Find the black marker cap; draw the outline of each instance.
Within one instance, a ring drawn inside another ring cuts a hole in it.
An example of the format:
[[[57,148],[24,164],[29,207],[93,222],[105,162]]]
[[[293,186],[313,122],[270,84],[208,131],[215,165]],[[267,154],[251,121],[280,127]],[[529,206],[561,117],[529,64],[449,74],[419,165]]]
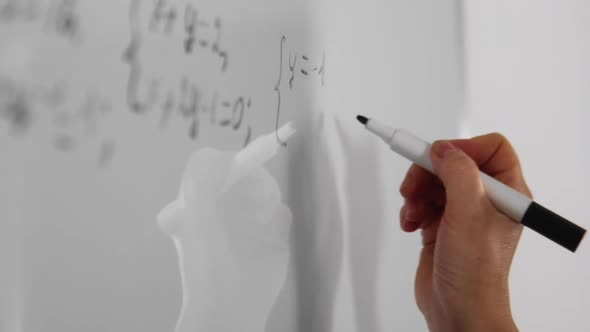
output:
[[[573,252],[575,252],[579,246],[586,232],[586,230],[538,204],[533,202],[527,210],[521,222],[523,225],[528,227],[551,240]]]

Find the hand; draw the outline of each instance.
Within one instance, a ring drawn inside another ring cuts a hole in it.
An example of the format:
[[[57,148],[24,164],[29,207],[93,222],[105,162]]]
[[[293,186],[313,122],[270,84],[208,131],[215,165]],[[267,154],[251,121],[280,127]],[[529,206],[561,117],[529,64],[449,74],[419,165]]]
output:
[[[439,141],[432,145],[431,156],[436,177],[415,164],[410,168],[401,186],[400,192],[406,201],[400,212],[401,228],[408,233],[421,229],[423,246],[415,281],[415,293],[417,305],[424,316],[431,331],[518,331],[512,319],[509,297],[509,271],[523,227],[499,212],[487,198],[479,173],[480,170],[531,198],[531,194],[524,180],[518,158],[508,140],[499,134],[490,134],[467,140]]]

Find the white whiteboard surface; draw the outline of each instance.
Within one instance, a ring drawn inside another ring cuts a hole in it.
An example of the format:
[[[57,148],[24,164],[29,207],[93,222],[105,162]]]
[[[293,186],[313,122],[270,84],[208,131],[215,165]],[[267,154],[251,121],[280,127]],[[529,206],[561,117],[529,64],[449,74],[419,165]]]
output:
[[[469,124],[474,134],[491,131],[500,131],[511,140],[520,157],[525,177],[537,201],[585,228],[589,228],[588,196],[590,156],[588,146],[588,131],[590,100],[590,3],[582,0],[548,1],[521,0],[517,1],[470,1],[466,6],[466,53],[469,88],[468,98]],[[574,255],[530,230],[525,230],[514,260],[511,277],[512,310],[516,323],[522,331],[550,332],[564,329],[573,332],[588,331],[590,299],[590,265],[590,249],[587,237]]]
[[[0,331],[173,331],[180,313],[182,298],[178,251],[155,221],[160,210],[177,197],[183,172],[193,152],[205,148],[232,152],[291,121],[297,132],[264,167],[277,183],[282,199],[292,214],[284,271],[274,270],[279,288],[266,315],[256,288],[246,282],[231,295],[210,278],[206,286],[243,304],[240,308],[207,308],[225,328],[245,318],[262,324],[265,331],[422,331],[426,327],[413,301],[413,277],[420,247],[418,236],[400,233],[397,214],[402,201],[396,191],[409,163],[395,156],[354,122],[356,113],[371,115],[407,128],[428,139],[457,136],[461,121],[462,95],[459,11],[455,1],[275,1],[180,1],[0,0],[0,221],[0,263],[4,272],[0,277]],[[215,262],[215,252],[203,248],[203,259]],[[187,31],[194,31],[195,39],[187,42]],[[214,300],[201,298],[203,308]],[[261,317],[246,317],[258,311]],[[245,249],[259,248],[255,242]]]

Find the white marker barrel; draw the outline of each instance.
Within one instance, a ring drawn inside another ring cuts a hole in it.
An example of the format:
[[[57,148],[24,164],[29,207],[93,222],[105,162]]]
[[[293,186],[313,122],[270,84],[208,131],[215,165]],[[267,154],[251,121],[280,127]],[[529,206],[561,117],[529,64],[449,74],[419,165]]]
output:
[[[505,185],[484,173],[480,172],[481,178],[488,196],[490,200],[496,208],[515,221],[520,222],[528,208],[533,201],[528,197]],[[391,149],[419,165],[434,174],[430,155],[431,144],[421,139],[404,129],[396,129],[391,139],[390,144]]]
[[[481,179],[489,199],[498,210],[513,220],[530,228],[573,252],[577,249],[585,234],[586,230],[534,202],[532,199],[484,173],[480,172]],[[404,129],[395,129],[388,142],[392,150],[398,153],[434,174],[430,155],[431,144],[421,139]],[[392,129],[371,121],[367,127],[372,131],[378,133],[391,132]]]

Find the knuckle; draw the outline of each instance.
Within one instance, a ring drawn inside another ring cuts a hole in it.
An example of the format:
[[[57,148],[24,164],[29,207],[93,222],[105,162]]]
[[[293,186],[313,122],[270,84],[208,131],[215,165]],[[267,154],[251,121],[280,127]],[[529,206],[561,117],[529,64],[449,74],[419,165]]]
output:
[[[408,192],[412,183],[413,177],[413,175],[410,168],[406,174],[406,175],[402,181],[399,190],[402,195]]]
[[[410,195],[411,195],[412,187],[412,180],[410,174],[407,174],[400,186],[399,191],[402,196],[406,197]]]
[[[497,151],[502,150],[505,154],[507,153],[510,157],[512,159],[516,159],[516,153],[509,139],[501,133],[497,132],[495,132],[490,134],[491,137],[493,142],[497,142],[495,144],[497,147]]]
[[[411,196],[412,193],[409,185],[405,180],[400,187],[399,192],[402,196],[403,197],[407,197]]]
[[[493,132],[479,137],[485,139],[482,141],[486,144],[492,145],[497,147],[498,150],[501,147],[512,147],[511,143],[507,137],[503,134],[499,132]]]
[[[449,159],[445,166],[449,171],[463,173],[467,173],[472,172],[477,168],[475,164],[471,158],[464,153],[460,152],[456,152]]]
[[[499,132],[492,132],[494,133],[490,133],[489,135],[493,140],[494,141],[502,143],[509,143],[509,141],[505,135]]]

